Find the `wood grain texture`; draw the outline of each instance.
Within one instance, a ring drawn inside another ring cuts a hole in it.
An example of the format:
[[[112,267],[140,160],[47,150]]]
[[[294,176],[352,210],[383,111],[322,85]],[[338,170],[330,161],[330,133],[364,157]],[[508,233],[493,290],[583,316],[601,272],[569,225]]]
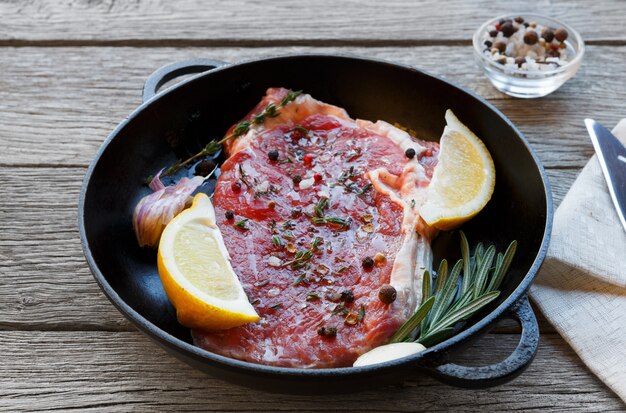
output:
[[[139,104],[143,82],[152,71],[168,62],[195,57],[209,57],[232,62],[259,57],[300,52],[349,53],[371,56],[417,66],[450,79],[488,99],[515,123],[530,141],[547,168],[582,168],[593,151],[582,121],[584,117],[592,117],[610,126],[626,113],[626,102],[619,90],[626,88],[626,72],[619,70],[626,59],[626,47],[588,47],[588,59],[594,64],[585,64],[578,75],[550,97],[531,101],[509,98],[495,90],[474,64],[457,64],[459,58],[471,61],[471,48],[462,46],[456,47],[435,46],[399,48],[311,48],[305,47],[283,48],[193,48],[189,49],[153,48],[3,48],[0,71],[0,125],[6,125],[0,138],[0,165],[50,165],[83,166],[88,164],[107,135]],[[612,67],[611,82],[607,81],[606,70]]]
[[[82,253],[77,226],[77,203],[85,168],[60,168],[30,167],[12,169],[4,167],[0,171],[0,232],[0,329],[121,330],[132,330],[132,326],[107,300],[97,285],[88,268]],[[575,170],[548,171],[554,177],[553,188],[559,198],[577,174]],[[503,332],[510,332],[519,330],[513,323],[504,323]],[[541,331],[548,332],[555,331],[544,320]]]
[[[6,44],[22,44],[24,40],[50,44],[77,44],[76,41],[87,41],[87,45],[119,40],[121,44],[161,45],[168,40],[180,44],[197,44],[197,40],[208,45],[265,44],[278,43],[283,45],[296,42],[379,43],[383,41],[427,42],[451,40],[468,44],[474,31],[487,19],[510,12],[536,12],[562,19],[578,30],[587,41],[626,40],[626,33],[623,29],[623,4],[618,0],[588,2],[583,0],[540,0],[536,1],[510,0],[506,2],[453,0],[442,3],[436,0],[404,1],[351,0],[338,3],[331,0],[312,1],[308,2],[239,0],[202,2],[187,0],[173,2],[162,0],[147,1],[83,0],[9,1],[0,2],[0,38]]]
[[[0,334],[0,353],[4,355],[0,368],[0,409],[13,412],[24,411],[81,410],[114,412],[123,411],[226,411],[249,412],[272,411],[327,412],[343,411],[368,412],[434,412],[457,411],[480,412],[521,411],[547,411],[579,412],[590,411],[616,412],[624,409],[624,404],[605,389],[567,349],[566,344],[556,336],[543,337],[537,358],[524,374],[509,384],[486,390],[454,390],[427,377],[416,375],[402,385],[385,387],[379,390],[344,395],[322,396],[295,396],[264,393],[229,384],[194,370],[166,353],[138,332],[29,332],[11,331]],[[473,354],[468,356],[476,363],[494,362],[506,354],[493,349],[514,347],[517,338],[509,335],[490,336],[478,344]]]
[[[364,393],[327,398],[275,395],[253,391],[203,375],[166,354],[122,317],[100,291],[83,258],[76,226],[78,195],[85,168],[108,133],[138,105],[144,78],[163,64],[194,57],[209,57],[232,62],[287,53],[349,53],[377,57],[415,66],[451,79],[484,97],[509,116],[530,141],[547,168],[557,205],[593,151],[582,123],[583,117],[593,117],[609,126],[626,114],[625,89],[626,33],[623,23],[626,11],[622,0],[554,0],[493,2],[456,0],[383,1],[365,0],[299,2],[242,0],[200,2],[196,0],[165,1],[67,0],[0,0],[0,202],[0,411],[78,410],[83,411],[408,411],[625,411],[626,406],[589,372],[543,317],[539,316],[542,339],[537,358],[526,373],[508,385],[481,391],[456,390],[419,375],[402,385]],[[563,19],[579,30],[590,46],[580,73],[549,98],[530,101],[512,99],[496,91],[473,63],[470,39],[473,32],[485,19],[511,10],[540,12]],[[505,321],[460,357],[461,362],[484,365],[505,357],[517,343],[519,329],[512,321]]]

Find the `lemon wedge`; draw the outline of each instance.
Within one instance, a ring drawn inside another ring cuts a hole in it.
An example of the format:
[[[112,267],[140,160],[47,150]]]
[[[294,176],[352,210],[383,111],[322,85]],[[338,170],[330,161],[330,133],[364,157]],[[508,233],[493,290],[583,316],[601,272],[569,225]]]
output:
[[[216,224],[213,206],[208,196],[202,193],[195,196],[191,207],[178,215],[165,227],[160,240],[158,252],[158,271],[165,290],[176,311],[179,322],[186,327],[210,330],[223,330],[259,320],[259,316],[249,301],[233,268],[220,231]]]
[[[421,210],[421,216],[427,224],[441,230],[449,230],[459,226],[473,217],[480,212],[490,199],[493,193],[495,185],[495,167],[489,152],[481,140],[462,123],[457,118],[451,110],[447,110],[445,116],[447,124],[441,137],[439,158],[427,194],[427,199]]]

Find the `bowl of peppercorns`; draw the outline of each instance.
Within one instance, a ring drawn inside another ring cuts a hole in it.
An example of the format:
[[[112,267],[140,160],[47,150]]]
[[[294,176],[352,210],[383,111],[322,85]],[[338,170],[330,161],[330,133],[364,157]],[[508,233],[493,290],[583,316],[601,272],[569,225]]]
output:
[[[480,65],[493,85],[502,92],[515,97],[526,98],[542,97],[555,91],[569,79],[575,75],[581,65],[584,52],[584,43],[580,35],[569,26],[555,19],[535,14],[500,16],[484,23],[475,33],[473,37],[474,54]]]

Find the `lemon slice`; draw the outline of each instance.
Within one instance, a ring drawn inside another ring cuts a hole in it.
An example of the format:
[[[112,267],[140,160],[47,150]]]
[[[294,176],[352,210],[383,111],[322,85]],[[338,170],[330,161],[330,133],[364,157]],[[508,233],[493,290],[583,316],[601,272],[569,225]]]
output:
[[[158,271],[166,293],[176,309],[178,321],[186,327],[210,330],[222,330],[260,320],[258,315],[248,300],[239,280],[230,263],[230,257],[225,247],[221,233],[215,222],[215,213],[210,199],[204,194],[198,194],[194,197],[192,206],[175,217],[165,228],[160,240],[158,252]]]
[[[475,216],[485,206],[492,196],[495,185],[495,169],[493,161],[483,142],[462,123],[456,117],[451,110],[447,110],[445,117],[447,123],[440,141],[440,149],[439,158],[427,194],[427,199],[421,210],[421,216],[427,224],[441,230],[449,230],[455,228]]]

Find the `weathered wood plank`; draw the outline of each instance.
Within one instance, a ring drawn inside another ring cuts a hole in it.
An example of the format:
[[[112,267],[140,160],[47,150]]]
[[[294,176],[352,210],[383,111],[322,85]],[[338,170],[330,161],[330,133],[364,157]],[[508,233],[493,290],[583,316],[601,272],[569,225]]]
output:
[[[583,117],[594,117],[608,125],[614,125],[626,112],[626,102],[622,97],[626,83],[626,73],[621,68],[626,58],[626,47],[588,47],[588,59],[595,64],[584,65],[579,75],[550,97],[530,101],[508,98],[494,89],[471,62],[471,49],[467,47],[437,47],[380,48],[239,48],[227,49],[195,48],[187,49],[157,48],[153,49],[131,48],[3,48],[0,63],[0,123],[6,126],[0,139],[0,165],[87,165],[102,142],[114,127],[140,103],[140,90],[146,77],[156,68],[166,63],[182,59],[201,56],[231,61],[298,52],[352,53],[377,57],[414,65],[446,77],[489,99],[514,121],[531,142],[546,166],[554,168],[581,168],[593,151],[582,122]],[[608,83],[605,74],[610,72],[613,79]],[[467,61],[458,65],[459,58]]]
[[[0,175],[0,235],[0,329],[81,329],[132,330],[131,326],[107,300],[98,287],[87,266],[82,253],[77,226],[77,204],[84,168],[11,168],[1,167]],[[562,181],[569,185],[578,172],[574,170],[557,170],[553,184],[557,194],[566,192],[560,186]],[[506,323],[502,331],[518,331],[512,323]],[[544,321],[541,329],[546,332],[555,331]]]
[[[361,412],[422,411],[434,412],[455,411],[541,411],[545,410],[571,412],[598,410],[606,412],[623,411],[624,405],[591,374],[584,367],[563,341],[556,336],[543,337],[536,360],[524,374],[511,383],[487,390],[456,390],[426,377],[413,376],[402,386],[391,386],[378,390],[345,395],[321,396],[297,396],[270,394],[233,385],[200,373],[167,354],[138,332],[25,332],[11,331],[0,334],[0,353],[4,356],[0,368],[0,409],[13,412],[24,411],[78,410],[101,411],[193,411],[200,410],[249,412],[282,411],[357,411]],[[478,343],[473,353],[466,356],[476,363],[490,363],[502,358],[510,348],[514,347],[517,337],[508,335],[491,336]]]
[[[626,39],[622,18],[623,4],[618,0],[594,2],[558,0],[554,1],[542,0],[535,1],[511,0],[501,4],[485,0],[469,2],[462,0],[446,1],[445,5],[436,0],[422,0],[414,2],[399,0],[381,2],[374,0],[340,2],[341,6],[331,0],[308,2],[238,0],[202,2],[191,0],[169,2],[164,0],[123,2],[113,0],[95,1],[73,0],[62,2],[48,0],[35,2],[25,1],[0,2],[0,39],[9,44],[19,41],[81,40],[94,41],[120,40],[133,44],[154,40],[159,44],[164,40],[201,40],[210,45],[254,42],[325,41],[336,39],[340,41],[377,42],[389,40],[412,41],[439,41],[443,39],[469,42],[474,31],[487,19],[513,11],[526,12],[537,12],[563,19],[581,32],[588,41]]]

